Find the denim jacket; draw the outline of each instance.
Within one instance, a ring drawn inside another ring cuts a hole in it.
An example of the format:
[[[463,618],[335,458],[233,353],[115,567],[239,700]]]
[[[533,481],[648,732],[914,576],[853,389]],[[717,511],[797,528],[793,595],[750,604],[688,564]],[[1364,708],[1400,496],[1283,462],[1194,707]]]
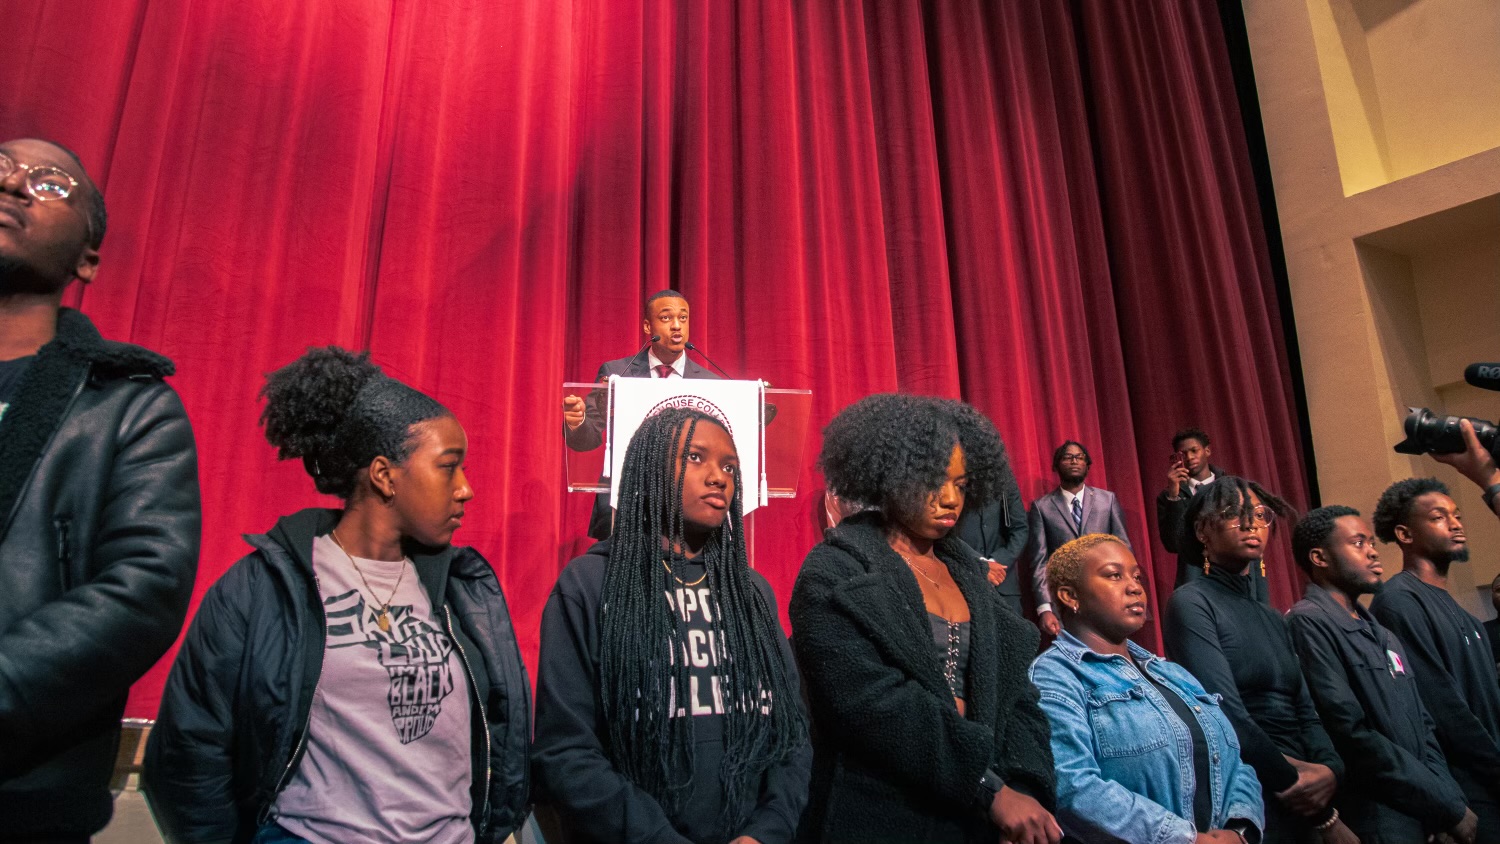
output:
[[[1191,818],[1196,790],[1192,735],[1154,685],[1121,656],[1097,654],[1066,631],[1032,664],[1031,677],[1041,694],[1041,705],[1050,722],[1057,777],[1058,820],[1067,834],[1088,841],[1119,841],[1134,844],[1192,844],[1197,833]],[[1252,768],[1242,762],[1236,733],[1213,696],[1184,668],[1154,655],[1133,643],[1127,643],[1135,664],[1164,686],[1176,691],[1196,715],[1211,755],[1212,830],[1222,828],[1232,819],[1246,820],[1262,831],[1265,818],[1260,785]]]

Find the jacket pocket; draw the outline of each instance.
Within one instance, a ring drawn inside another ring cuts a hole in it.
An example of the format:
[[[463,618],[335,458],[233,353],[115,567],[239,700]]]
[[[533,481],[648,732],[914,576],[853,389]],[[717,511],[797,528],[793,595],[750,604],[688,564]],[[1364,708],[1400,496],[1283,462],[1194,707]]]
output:
[[[1227,715],[1222,710],[1222,694],[1204,692],[1195,696],[1194,710],[1202,715],[1201,721],[1212,722],[1223,736],[1226,743],[1237,752],[1242,748],[1237,734]]]
[[[71,536],[71,519],[66,517],[55,517],[53,521],[55,548],[55,559],[58,567],[61,588],[64,593],[71,590],[75,584],[75,579],[73,575]]]
[[[1102,757],[1138,756],[1166,746],[1172,738],[1164,717],[1138,686],[1123,690],[1095,690],[1086,698],[1089,723]]]

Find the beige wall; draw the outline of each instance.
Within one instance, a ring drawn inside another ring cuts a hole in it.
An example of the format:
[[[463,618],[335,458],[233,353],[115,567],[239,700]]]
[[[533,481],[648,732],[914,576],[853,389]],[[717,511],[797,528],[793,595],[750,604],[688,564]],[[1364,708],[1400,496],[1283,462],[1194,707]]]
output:
[[[1477,490],[1444,465],[1392,453],[1407,404],[1495,420],[1500,417],[1500,393],[1486,393],[1462,384],[1462,367],[1477,360],[1500,360],[1500,2],[1493,0],[1245,0],[1245,9],[1285,248],[1308,397],[1318,475],[1324,503],[1347,503],[1368,513],[1388,483],[1415,474],[1435,474],[1453,486],[1467,517],[1474,563],[1453,568],[1450,589],[1471,610],[1488,615],[1475,589],[1500,572],[1500,522],[1485,514]],[[1399,551],[1386,552],[1387,572],[1399,570]]]

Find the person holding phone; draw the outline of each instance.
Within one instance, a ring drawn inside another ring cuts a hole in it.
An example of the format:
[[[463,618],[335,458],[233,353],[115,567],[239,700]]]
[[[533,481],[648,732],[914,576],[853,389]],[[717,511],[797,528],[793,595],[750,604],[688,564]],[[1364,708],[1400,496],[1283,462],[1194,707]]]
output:
[[[1210,436],[1199,427],[1188,427],[1178,431],[1173,437],[1166,486],[1158,495],[1156,502],[1158,528],[1162,544],[1169,552],[1178,555],[1174,586],[1179,587],[1202,576],[1204,572],[1203,560],[1180,553],[1184,537],[1186,513],[1195,496],[1227,473],[1210,462],[1212,452]],[[1262,566],[1249,573],[1252,596],[1269,605],[1269,589]]]

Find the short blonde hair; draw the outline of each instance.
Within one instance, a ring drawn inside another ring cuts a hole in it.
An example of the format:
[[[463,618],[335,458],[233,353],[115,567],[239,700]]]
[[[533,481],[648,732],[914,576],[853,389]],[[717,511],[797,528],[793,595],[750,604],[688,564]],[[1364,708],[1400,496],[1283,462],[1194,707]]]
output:
[[[1084,560],[1087,554],[1101,545],[1112,542],[1128,547],[1124,540],[1112,534],[1096,533],[1082,536],[1060,546],[1051,556],[1046,563],[1048,584],[1053,602],[1062,607],[1059,597],[1059,590],[1066,586],[1077,590],[1081,582],[1084,569]]]

